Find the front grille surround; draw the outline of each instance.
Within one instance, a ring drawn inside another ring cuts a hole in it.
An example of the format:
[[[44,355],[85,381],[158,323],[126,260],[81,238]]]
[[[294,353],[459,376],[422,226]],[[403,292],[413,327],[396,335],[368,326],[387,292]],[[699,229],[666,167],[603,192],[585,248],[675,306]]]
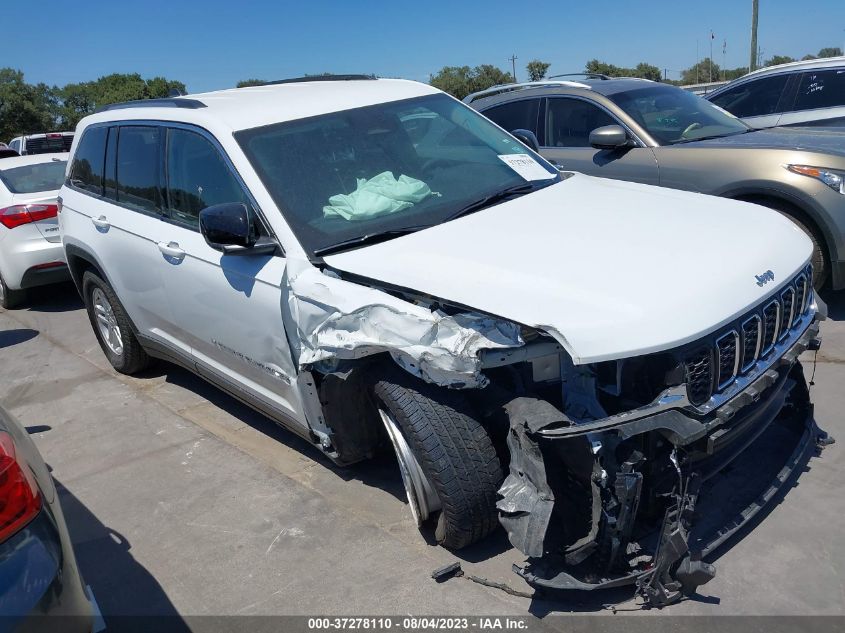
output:
[[[687,396],[690,404],[699,409],[707,408],[709,401],[737,380],[737,376],[754,377],[760,366],[769,364],[775,357],[770,357],[775,348],[783,351],[782,343],[792,335],[797,335],[797,326],[806,322],[807,312],[812,302],[812,267],[808,266],[785,284],[771,297],[746,314],[737,322],[727,325],[705,339],[689,345],[681,355],[685,372]]]

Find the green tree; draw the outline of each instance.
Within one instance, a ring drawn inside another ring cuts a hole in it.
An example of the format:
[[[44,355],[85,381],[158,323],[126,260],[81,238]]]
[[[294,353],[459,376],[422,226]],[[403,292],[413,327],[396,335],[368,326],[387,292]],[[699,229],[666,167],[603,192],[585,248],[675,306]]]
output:
[[[236,87],[239,88],[247,87],[264,85],[266,83],[265,80],[250,78],[251,79],[242,80],[237,82]]]
[[[548,70],[551,64],[534,59],[525,66],[531,81],[539,81],[545,78]]]
[[[635,77],[647,79],[654,81],[661,81],[662,75],[659,68],[651,64],[640,62],[636,67],[632,68],[621,67],[595,59],[587,62],[585,66],[585,73],[592,74],[599,74],[614,77]]]
[[[764,66],[766,67],[778,65],[793,62],[797,60],[789,56],[779,55],[773,55],[772,58],[765,61]]]
[[[843,52],[842,48],[836,47],[825,47],[820,50],[818,54],[818,58],[825,58],[829,57],[842,56]]]
[[[710,81],[711,73],[710,58],[705,58],[689,68],[681,72],[681,84],[686,85],[700,83],[704,83]],[[716,81],[720,80],[721,74],[721,70],[718,64],[714,62],[712,64],[712,80]]]
[[[97,108],[112,103],[154,98],[164,98],[170,96],[173,90],[183,95],[186,91],[185,83],[161,77],[144,80],[138,73],[132,74],[111,74],[92,81],[65,85],[57,93],[61,103],[58,107],[58,117],[61,128],[73,129],[81,118],[94,112]]]
[[[22,71],[6,68],[0,68],[0,140],[7,141],[16,136],[32,132],[51,130],[55,129],[55,117],[57,106],[57,101],[54,91],[44,84],[31,85],[25,82]]]
[[[662,77],[661,70],[657,67],[647,63],[641,62],[633,69],[630,76],[647,79],[654,81],[661,81]]]
[[[748,73],[749,71],[748,67],[739,67],[734,69],[726,69],[722,70],[721,79],[728,81],[741,77]]]
[[[468,66],[454,67],[444,67],[435,75],[431,77],[430,84],[435,87],[461,99],[472,93],[489,88],[493,86],[514,82],[511,75],[492,65],[481,65],[474,68]]]

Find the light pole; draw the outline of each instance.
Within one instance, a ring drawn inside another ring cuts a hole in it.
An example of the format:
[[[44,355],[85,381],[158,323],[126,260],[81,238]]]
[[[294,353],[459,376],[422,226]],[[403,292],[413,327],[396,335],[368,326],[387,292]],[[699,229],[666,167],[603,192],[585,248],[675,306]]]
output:
[[[758,10],[759,0],[752,0],[752,16],[750,61],[749,72],[754,71],[757,67],[758,49],[757,38],[758,16]]]

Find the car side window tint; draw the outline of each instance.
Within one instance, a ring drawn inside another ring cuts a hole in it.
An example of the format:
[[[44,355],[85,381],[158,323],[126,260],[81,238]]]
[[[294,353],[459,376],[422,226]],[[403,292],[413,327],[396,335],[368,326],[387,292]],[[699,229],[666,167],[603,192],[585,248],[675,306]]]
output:
[[[86,129],[80,141],[73,159],[70,172],[69,183],[74,187],[85,190],[98,195],[102,195],[103,189],[104,159],[108,127],[95,127]]]
[[[159,179],[160,153],[159,148],[160,128],[153,126],[121,126],[118,133],[116,174],[117,180],[117,202],[146,211],[158,212],[161,208]]]
[[[711,102],[734,115],[741,118],[745,117],[762,116],[779,113],[781,109],[777,107],[789,77],[787,73],[746,82],[731,89],[727,90],[711,100]]]
[[[538,116],[540,104],[540,99],[524,99],[495,106],[483,111],[483,114],[508,132],[518,129],[524,129],[533,132],[536,136],[538,132]]]
[[[250,207],[250,202],[239,182],[216,147],[200,134],[182,129],[169,129],[166,156],[168,190],[167,195],[169,210],[173,219],[198,229],[199,215],[201,210],[209,206],[225,203],[243,203]]]
[[[609,125],[618,125],[617,121],[606,112],[597,106],[582,100],[556,97],[548,99],[547,114],[547,136],[546,147],[590,147],[589,138],[590,133],[597,128]]]
[[[20,152],[20,141],[18,140],[13,140],[9,145],[10,148],[16,150],[14,151]]]
[[[845,106],[845,68],[811,71],[803,73],[797,95],[794,110],[798,111],[839,106]]]

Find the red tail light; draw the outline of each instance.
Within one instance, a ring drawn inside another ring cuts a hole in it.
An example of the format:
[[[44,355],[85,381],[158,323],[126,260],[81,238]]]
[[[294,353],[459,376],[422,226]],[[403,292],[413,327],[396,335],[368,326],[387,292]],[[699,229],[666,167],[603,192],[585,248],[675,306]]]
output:
[[[0,221],[7,229],[12,229],[25,224],[56,217],[58,213],[58,206],[55,204],[24,204],[22,205],[15,205],[0,209]]]
[[[42,499],[34,478],[26,465],[21,463],[17,458],[13,441],[8,433],[0,431],[0,542],[4,541],[22,528],[38,514],[42,505]]]

